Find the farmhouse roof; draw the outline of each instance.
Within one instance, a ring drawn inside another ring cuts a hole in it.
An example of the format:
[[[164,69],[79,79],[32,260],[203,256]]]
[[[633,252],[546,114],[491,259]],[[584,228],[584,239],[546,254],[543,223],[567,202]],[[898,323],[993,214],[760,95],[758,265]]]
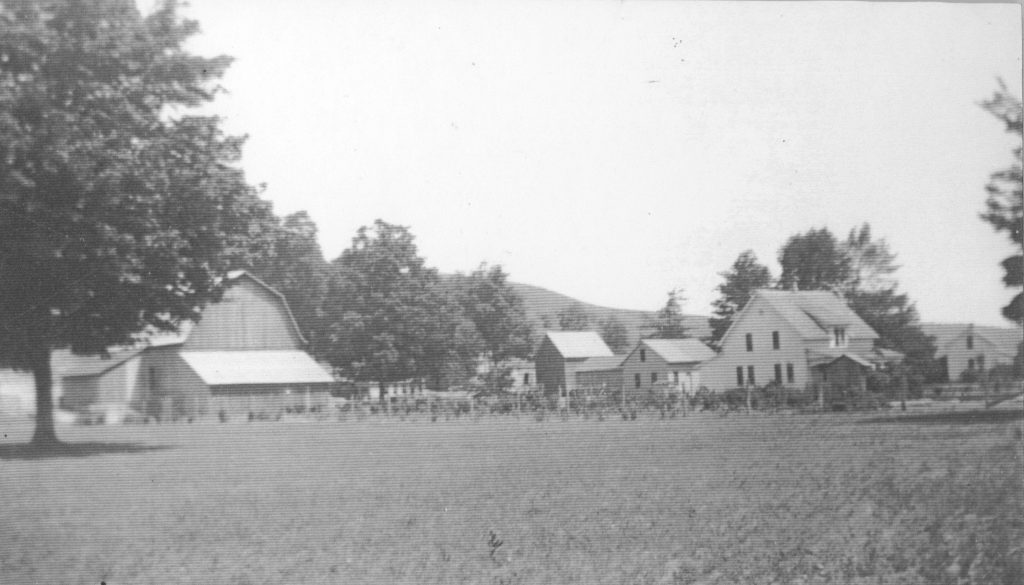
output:
[[[610,357],[614,355],[596,331],[550,331],[545,334],[564,359],[579,359],[595,357]]]
[[[298,350],[256,350],[252,351],[230,351],[182,352],[181,356],[203,381],[210,386],[254,384],[303,384],[330,383],[334,379],[305,352]]]
[[[829,336],[831,327],[845,327],[847,337],[861,339],[878,339],[877,333],[869,326],[835,293],[827,291],[786,291],[761,289],[756,291],[748,306],[752,306],[756,299],[760,298],[778,312],[780,316],[794,328],[802,339],[818,339]]]
[[[668,363],[686,363],[703,362],[715,357],[716,353],[698,339],[687,338],[689,339],[645,339],[641,342],[648,347]]]

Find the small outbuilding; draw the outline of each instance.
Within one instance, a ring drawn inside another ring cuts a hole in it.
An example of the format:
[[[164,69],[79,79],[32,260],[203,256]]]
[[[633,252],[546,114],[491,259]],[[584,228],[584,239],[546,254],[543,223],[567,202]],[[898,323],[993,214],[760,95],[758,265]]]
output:
[[[561,394],[575,389],[577,384],[577,372],[587,369],[587,361],[593,358],[615,358],[614,354],[596,331],[548,331],[536,352],[535,363],[537,383],[542,386],[545,392]]]

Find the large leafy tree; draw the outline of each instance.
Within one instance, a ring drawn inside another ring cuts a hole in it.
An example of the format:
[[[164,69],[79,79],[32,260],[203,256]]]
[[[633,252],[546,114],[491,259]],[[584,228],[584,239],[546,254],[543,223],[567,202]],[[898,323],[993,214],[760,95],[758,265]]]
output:
[[[492,371],[498,371],[504,363],[513,358],[527,358],[531,355],[533,331],[527,319],[522,298],[508,282],[508,276],[500,265],[490,266],[482,265],[469,275],[458,277],[458,287],[461,303],[465,316],[474,323],[480,337],[483,355],[490,361]]]
[[[771,287],[773,280],[770,270],[765,266],[759,263],[756,256],[752,250],[748,250],[741,253],[728,271],[720,273],[724,280],[717,288],[720,295],[712,304],[714,308],[713,317],[709,320],[712,331],[711,343],[717,343],[729,328],[735,315],[744,307],[757,289]]]
[[[805,233],[792,236],[780,250],[778,259],[781,266],[781,273],[778,283],[779,288],[787,290],[842,290],[850,280],[852,275],[852,268],[850,259],[835,236],[826,228],[811,229]]]
[[[425,376],[432,371],[430,363],[438,359],[431,346],[444,341],[441,321],[447,312],[437,270],[428,267],[418,253],[413,234],[405,227],[377,220],[373,226],[362,226],[352,241],[352,245],[332,262],[332,276],[324,303],[325,333],[321,343],[323,355],[333,365],[357,380],[375,381],[383,387],[387,383]]]
[[[992,174],[986,189],[988,193],[985,212],[980,217],[991,224],[996,231],[1005,231],[1018,249],[1016,253],[1001,262],[1005,274],[1003,280],[1007,286],[1019,289],[1024,285],[1024,241],[1021,234],[1024,229],[1024,177],[1022,173],[1022,147],[1019,143],[1013,152],[1014,160],[1010,167]],[[981,103],[982,107],[1004,123],[1007,131],[1020,137],[1024,131],[1021,99],[1010,92],[1000,79],[1000,89],[989,99]],[[1001,310],[1004,317],[1019,324],[1024,323],[1024,292],[1018,292],[1008,305]]]
[[[682,289],[675,289],[668,292],[665,306],[658,310],[650,326],[653,331],[646,337],[665,339],[681,339],[690,337],[688,329],[685,324],[685,319],[682,309],[682,305],[685,300]]]
[[[190,115],[194,108],[213,100],[230,58],[201,58],[184,51],[185,41],[199,30],[196,22],[180,18],[175,2],[167,2],[148,15],[142,15],[131,0],[56,0],[45,2],[0,0],[0,299],[0,365],[33,371],[37,390],[37,420],[33,444],[57,445],[53,421],[51,350],[68,347],[80,354],[102,353],[111,345],[129,343],[145,329],[174,330],[182,321],[196,319],[203,304],[216,298],[230,257],[248,243],[253,231],[270,213],[236,167],[243,140],[223,135],[216,117]]]

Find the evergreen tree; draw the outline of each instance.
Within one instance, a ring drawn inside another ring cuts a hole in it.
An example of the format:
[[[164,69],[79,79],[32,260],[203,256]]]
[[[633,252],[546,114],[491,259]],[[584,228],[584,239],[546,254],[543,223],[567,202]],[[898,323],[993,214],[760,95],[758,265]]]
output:
[[[648,338],[673,339],[681,339],[691,337],[685,324],[681,306],[685,300],[682,289],[675,289],[668,292],[668,297],[665,306],[656,313],[656,318],[652,324],[653,332]]]
[[[1019,291],[1007,306],[1003,307],[1002,313],[1005,318],[1018,324],[1024,323],[1024,293],[1018,290],[1024,285],[1024,241],[1021,234],[1024,229],[1024,177],[1022,173],[1022,146],[1018,145],[1013,151],[1014,161],[1009,168],[993,173],[986,188],[988,195],[985,213],[981,214],[981,218],[992,225],[997,232],[1006,231],[1017,249],[1016,253],[1000,262],[1005,272],[1003,280],[1006,285]],[[1006,124],[1006,131],[1021,137],[1024,130],[1021,99],[1010,92],[1000,79],[1000,88],[992,97],[980,105]]]

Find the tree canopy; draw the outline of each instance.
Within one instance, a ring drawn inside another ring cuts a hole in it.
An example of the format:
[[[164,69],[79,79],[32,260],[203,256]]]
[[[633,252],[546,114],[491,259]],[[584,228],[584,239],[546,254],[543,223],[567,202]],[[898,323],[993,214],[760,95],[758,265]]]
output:
[[[1024,176],[1022,172],[1022,147],[1019,143],[1013,152],[1014,160],[1008,168],[993,173],[987,186],[986,210],[980,217],[992,225],[997,232],[1005,231],[1018,249],[1015,253],[1001,262],[1004,272],[1004,282],[1006,286],[1018,289],[1024,285],[1024,241],[1021,234],[1024,229]],[[1000,79],[1000,87],[991,98],[982,102],[981,106],[1000,120],[1006,125],[1006,131],[1021,137],[1024,130],[1021,99],[1010,92]],[[1007,306],[1002,308],[1002,313],[1005,318],[1019,324],[1024,323],[1024,292],[1018,292]]]
[[[174,1],[144,16],[131,0],[60,0],[49,2],[3,2],[0,9],[0,201],[0,365],[34,371],[37,389],[37,425],[34,443],[56,443],[52,414],[50,351],[68,346],[77,353],[103,353],[110,345],[130,343],[144,329],[174,330],[182,321],[196,319],[205,302],[216,298],[233,252],[246,247],[254,226],[271,213],[237,167],[243,139],[223,135],[217,117],[190,115],[191,110],[212,100],[219,89],[217,82],[231,61],[226,57],[203,58],[184,51],[185,41],[199,30],[196,22],[180,18]]]
[[[598,328],[599,333],[606,345],[615,353],[621,353],[626,351],[629,346],[628,332],[626,327],[619,318],[613,314],[599,321]]]
[[[350,247],[332,262],[333,272],[324,304],[326,323],[323,344],[324,358],[356,379],[375,381],[382,385],[423,375],[427,368],[429,346],[436,341],[444,301],[437,271],[427,267],[418,253],[413,236],[406,227],[377,220],[372,227],[364,226],[359,229]]]
[[[508,276],[500,265],[490,266],[482,265],[470,274],[460,279],[459,287],[461,303],[466,317],[474,323],[482,341],[483,352],[494,367],[514,358],[528,358],[532,351],[533,332],[526,315],[522,298],[508,282]]]
[[[591,326],[591,317],[581,303],[574,302],[558,313],[558,319],[559,329],[566,331],[582,331],[589,330]]]
[[[849,257],[838,241],[828,228],[809,229],[806,233],[791,236],[780,250],[778,259],[782,269],[778,284],[780,288],[787,290],[842,290],[849,282],[852,276],[852,264]]]
[[[891,290],[898,285],[893,275],[900,268],[895,263],[896,255],[890,251],[885,239],[873,239],[870,224],[866,223],[851,230],[847,238],[842,244],[842,248],[849,259],[850,265],[849,277],[846,288],[850,290],[871,291]]]
[[[741,253],[728,271],[718,273],[725,279],[717,288],[720,294],[719,298],[713,301],[714,315],[709,321],[712,329],[712,343],[717,343],[722,337],[731,325],[734,317],[747,304],[756,289],[771,287],[773,280],[770,270],[765,266],[759,263],[756,256],[752,250],[748,250]]]

